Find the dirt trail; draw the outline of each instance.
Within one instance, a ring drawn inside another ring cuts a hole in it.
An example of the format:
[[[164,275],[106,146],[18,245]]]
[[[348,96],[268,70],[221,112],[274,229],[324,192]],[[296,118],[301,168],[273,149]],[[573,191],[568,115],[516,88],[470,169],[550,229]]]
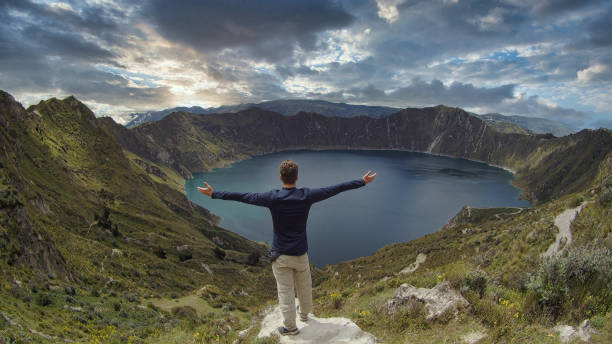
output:
[[[546,252],[541,255],[544,257],[549,257],[557,253],[561,252],[570,245],[572,241],[571,224],[577,215],[583,208],[588,202],[583,202],[581,205],[575,208],[568,209],[563,212],[555,218],[554,223],[559,230],[556,236],[555,242],[550,245]]]

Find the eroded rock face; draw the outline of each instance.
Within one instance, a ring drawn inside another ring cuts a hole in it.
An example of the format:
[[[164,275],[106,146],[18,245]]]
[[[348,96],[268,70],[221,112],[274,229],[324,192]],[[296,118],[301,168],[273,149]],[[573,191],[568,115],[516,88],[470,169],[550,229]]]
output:
[[[415,300],[424,304],[428,312],[427,319],[432,320],[439,317],[449,310],[453,311],[456,315],[460,310],[469,306],[468,301],[456,291],[452,289],[447,281],[439,283],[435,288],[418,288],[408,284],[402,284],[396,291],[392,299],[387,304],[389,314],[394,314],[404,305]]]
[[[15,244],[12,254],[15,262],[29,266],[37,270],[44,272],[49,276],[55,278],[60,278],[68,281],[73,280],[73,276],[67,267],[65,259],[56,247],[53,241],[45,232],[38,229],[34,226],[23,207],[19,206],[8,212],[8,216],[15,219],[16,225],[9,230],[9,235]]]

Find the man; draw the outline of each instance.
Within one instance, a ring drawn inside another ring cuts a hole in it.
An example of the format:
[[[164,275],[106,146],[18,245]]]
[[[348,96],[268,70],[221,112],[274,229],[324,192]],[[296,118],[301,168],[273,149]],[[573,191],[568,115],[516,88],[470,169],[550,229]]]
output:
[[[298,164],[290,160],[285,160],[280,165],[280,178],[282,182],[282,188],[262,193],[244,193],[221,191],[216,191],[204,180],[205,188],[198,187],[198,192],[216,199],[233,200],[255,205],[268,207],[271,213],[273,221],[273,239],[271,251],[272,268],[277,284],[279,302],[285,325],[277,329],[281,335],[294,335],[299,333],[296,322],[295,292],[299,301],[300,320],[306,322],[312,309],[312,294],[310,268],[307,253],[308,249],[306,227],[309,211],[312,204],[329,198],[341,192],[361,187],[369,183],[375,179],[376,173],[367,172],[362,178],[323,188],[295,188],[298,177]]]

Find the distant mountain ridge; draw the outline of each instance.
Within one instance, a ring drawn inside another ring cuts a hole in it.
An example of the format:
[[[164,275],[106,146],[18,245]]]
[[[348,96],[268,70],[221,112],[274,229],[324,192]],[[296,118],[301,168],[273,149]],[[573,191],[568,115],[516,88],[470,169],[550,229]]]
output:
[[[563,123],[557,122],[547,119],[536,117],[531,117],[511,115],[504,115],[497,113],[490,113],[481,115],[474,114],[494,126],[501,123],[506,124],[514,124],[526,129],[535,134],[542,134],[551,133],[558,137],[565,136],[574,133],[575,131]]]
[[[525,197],[537,204],[584,188],[593,178],[599,162],[612,147],[612,133],[608,130],[584,130],[579,133],[559,138],[549,135],[529,135],[499,132],[482,119],[459,108],[437,106],[426,108],[408,108],[382,118],[363,116],[347,118],[325,116],[315,113],[302,112],[289,116],[259,108],[251,108],[239,112],[202,116],[184,112],[175,112],[161,120],[129,129],[115,123],[109,118],[102,122],[121,145],[125,148],[151,160],[171,167],[187,179],[195,172],[203,171],[256,155],[291,149],[393,149],[444,155],[481,161],[511,169],[517,172],[515,181],[525,192]]]
[[[268,248],[216,226],[218,218],[185,198],[183,177],[252,156],[289,149],[381,149],[408,150],[479,160],[516,170],[515,182],[535,204],[528,208],[475,208],[468,205],[441,230],[406,243],[389,244],[372,255],[312,270],[318,316],[348,317],[387,343],[459,341],[476,326],[490,342],[550,342],[555,324],[576,324],[591,317],[598,326],[591,343],[608,343],[612,324],[610,285],[612,234],[612,130],[585,130],[563,137],[505,133],[461,109],[442,106],[402,110],[380,119],[366,116],[343,118],[304,112],[289,116],[259,108],[206,116],[177,111],[159,120],[129,129],[108,118],[97,118],[85,105],[73,97],[46,100],[25,109],[9,93],[0,92],[0,279],[4,280],[0,293],[0,337],[17,343],[116,342],[162,343],[187,341],[228,343],[254,341],[259,327],[256,315],[276,297],[269,261],[261,256]],[[391,316],[387,306],[404,283],[420,286],[418,290],[449,290],[464,296],[469,307],[457,309],[456,322],[451,311],[432,321],[427,320],[424,308]],[[577,268],[553,273],[554,283],[533,285],[535,278],[546,278],[541,254],[554,242],[558,217],[577,207],[583,209],[571,223],[572,242],[566,241],[567,254],[559,254],[560,264],[577,257]],[[539,296],[550,290],[566,294],[559,308],[546,305]],[[412,200],[425,194],[417,191],[407,196]],[[604,275],[582,281],[579,277]],[[331,295],[338,295],[339,305]]]
[[[325,116],[352,117],[363,115],[378,118],[391,115],[401,110],[400,108],[381,106],[358,105],[342,103],[337,103],[320,100],[298,99],[282,99],[257,103],[248,103],[205,108],[199,106],[185,107],[175,107],[157,111],[130,114],[131,120],[124,126],[131,128],[148,122],[157,121],[174,112],[185,112],[197,114],[230,113],[235,113],[253,107],[257,107],[265,110],[277,112],[284,115],[294,115],[300,112],[317,113]],[[575,131],[563,124],[542,118],[521,116],[508,116],[496,113],[492,113],[481,115],[474,113],[469,113],[483,119],[497,130],[505,133],[536,134],[542,134],[551,133],[558,137],[571,134]]]
[[[320,100],[298,99],[286,99],[282,100],[276,100],[257,103],[247,103],[235,105],[226,105],[218,107],[203,108],[199,106],[187,107],[176,107],[162,110],[131,114],[132,120],[125,125],[129,128],[148,122],[160,120],[171,113],[176,112],[187,112],[197,114],[228,113],[235,113],[253,107],[257,107],[265,110],[277,112],[286,115],[293,115],[301,111],[318,113],[327,116],[352,117],[362,115],[374,117],[381,117],[392,114],[400,110],[399,108],[380,106],[357,105],[342,103],[337,103]]]

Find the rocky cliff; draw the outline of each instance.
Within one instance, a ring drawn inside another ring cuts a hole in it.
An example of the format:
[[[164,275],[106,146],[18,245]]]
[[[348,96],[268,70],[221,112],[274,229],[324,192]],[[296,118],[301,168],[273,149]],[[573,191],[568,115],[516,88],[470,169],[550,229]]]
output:
[[[525,197],[536,203],[542,202],[585,187],[595,175],[598,164],[612,147],[612,134],[608,129],[586,130],[576,134],[560,138],[544,135],[507,134],[494,129],[484,121],[458,108],[439,106],[422,109],[404,109],[390,116],[379,118],[360,116],[351,118],[331,117],[302,112],[291,117],[253,107],[237,113],[215,114],[203,116],[179,112],[167,116],[160,121],[148,123],[130,130],[123,129],[109,119],[103,123],[125,148],[144,155],[153,160],[171,166],[185,176],[249,156],[291,149],[394,149],[445,155],[476,160],[516,170],[516,184],[524,189]]]

